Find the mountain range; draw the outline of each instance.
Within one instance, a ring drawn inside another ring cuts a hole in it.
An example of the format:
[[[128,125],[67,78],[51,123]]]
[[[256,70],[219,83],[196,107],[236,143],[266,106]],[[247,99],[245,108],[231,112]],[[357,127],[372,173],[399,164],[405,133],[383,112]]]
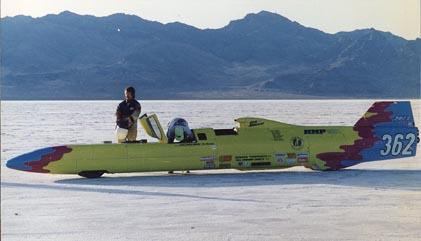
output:
[[[1,19],[2,74],[1,89],[1,99],[121,99],[124,87],[131,85],[136,87],[139,99],[196,99],[281,98],[420,98],[420,73],[421,39],[407,40],[388,32],[366,29],[330,34],[304,26],[277,14],[265,11],[249,14],[242,19],[232,21],[221,29],[200,29],[178,22],[165,24],[146,20],[134,15],[116,14],[104,17],[77,14],[66,11],[59,14],[52,14],[37,18],[26,16],[5,17]]]

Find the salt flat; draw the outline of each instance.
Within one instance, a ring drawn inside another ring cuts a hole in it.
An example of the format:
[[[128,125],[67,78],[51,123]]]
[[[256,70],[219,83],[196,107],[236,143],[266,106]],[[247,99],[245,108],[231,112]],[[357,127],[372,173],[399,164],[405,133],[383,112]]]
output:
[[[420,240],[421,234],[421,156],[403,159],[361,164],[338,172],[317,172],[299,167],[284,170],[243,172],[234,170],[212,171],[196,171],[191,174],[144,173],[107,175],[100,179],[85,179],[72,175],[50,175],[19,172],[5,168],[4,162],[11,157],[41,147],[60,144],[85,143],[95,143],[113,139],[115,101],[97,102],[2,102],[1,159],[1,224],[2,240],[339,240]],[[324,101],[143,101],[143,111],[156,112],[164,123],[177,116],[187,118],[192,128],[207,126],[226,128],[233,126],[233,119],[240,116],[258,116],[291,123],[313,125],[352,125],[363,114],[373,101],[369,100]],[[417,126],[420,127],[420,101],[413,101]]]

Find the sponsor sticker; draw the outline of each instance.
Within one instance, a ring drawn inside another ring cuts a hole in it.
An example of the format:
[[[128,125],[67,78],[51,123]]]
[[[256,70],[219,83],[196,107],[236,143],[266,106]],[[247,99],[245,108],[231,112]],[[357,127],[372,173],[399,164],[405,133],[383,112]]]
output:
[[[294,137],[292,138],[291,139],[291,146],[295,149],[301,149],[304,145],[304,140],[302,138],[298,137]]]
[[[279,130],[271,130],[272,138],[273,136],[274,141],[281,141],[285,140],[283,138],[283,136]]]
[[[394,117],[393,120],[394,121],[409,121],[413,119],[409,116],[400,116],[398,115]]]
[[[219,162],[230,162],[232,159],[232,155],[221,155],[219,158]]]
[[[238,156],[235,156],[235,160],[238,161],[265,161],[270,160],[271,156],[272,155],[242,155]]]
[[[326,129],[305,129],[304,132],[305,135],[312,134],[318,134],[320,135],[325,133],[326,131]]]
[[[340,132],[339,129],[327,129],[327,133],[330,134],[338,134]]]
[[[296,153],[287,153],[287,158],[290,159],[295,159],[296,157]]]
[[[204,169],[215,169],[215,165],[214,161],[205,161],[204,164]]]
[[[215,156],[203,156],[205,157],[200,157],[200,160],[203,161],[214,161],[215,160]]]
[[[299,153],[298,152],[297,157],[298,162],[302,163],[303,162],[308,162],[308,153],[307,153],[301,152],[303,153]]]
[[[292,165],[296,163],[297,163],[297,157],[296,153],[287,153],[285,162],[283,162],[287,165]]]
[[[239,161],[238,164],[240,167],[250,167],[251,166],[251,162],[249,161]]]
[[[262,125],[265,123],[263,121],[253,120],[249,122],[249,127],[257,126]]]
[[[216,157],[212,155],[210,156],[206,156],[200,157],[200,160],[204,162],[204,169],[213,169],[217,167],[215,167],[215,163]]]
[[[275,153],[275,158],[278,163],[285,163],[287,159],[287,154],[285,153]]]

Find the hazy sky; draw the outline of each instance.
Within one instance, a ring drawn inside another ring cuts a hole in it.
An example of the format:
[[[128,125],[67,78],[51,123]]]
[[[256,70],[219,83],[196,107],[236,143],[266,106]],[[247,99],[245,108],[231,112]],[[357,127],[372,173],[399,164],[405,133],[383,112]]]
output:
[[[99,16],[104,16],[119,12],[137,15],[145,19],[158,21],[164,23],[178,21],[201,28],[219,28],[228,24],[230,20],[242,18],[248,13],[264,10],[278,13],[292,20],[307,26],[316,28],[329,33],[335,33],[339,31],[349,31],[357,29],[373,27],[379,30],[388,31],[408,39],[414,39],[420,36],[420,0],[206,0],[86,0],[1,0],[1,12],[2,16],[28,15],[38,17],[51,13],[57,13],[67,10],[81,14],[87,14]]]

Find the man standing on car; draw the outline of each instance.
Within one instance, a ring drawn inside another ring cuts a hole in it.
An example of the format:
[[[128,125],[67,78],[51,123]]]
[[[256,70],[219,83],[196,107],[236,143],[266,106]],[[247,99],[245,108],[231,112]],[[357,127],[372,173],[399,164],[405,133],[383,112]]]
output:
[[[131,86],[126,88],[124,92],[125,98],[118,106],[116,112],[116,117],[117,129],[116,131],[118,143],[121,143],[127,141],[135,141],[137,136],[137,120],[141,112],[141,106],[139,102],[135,98],[135,89]]]

